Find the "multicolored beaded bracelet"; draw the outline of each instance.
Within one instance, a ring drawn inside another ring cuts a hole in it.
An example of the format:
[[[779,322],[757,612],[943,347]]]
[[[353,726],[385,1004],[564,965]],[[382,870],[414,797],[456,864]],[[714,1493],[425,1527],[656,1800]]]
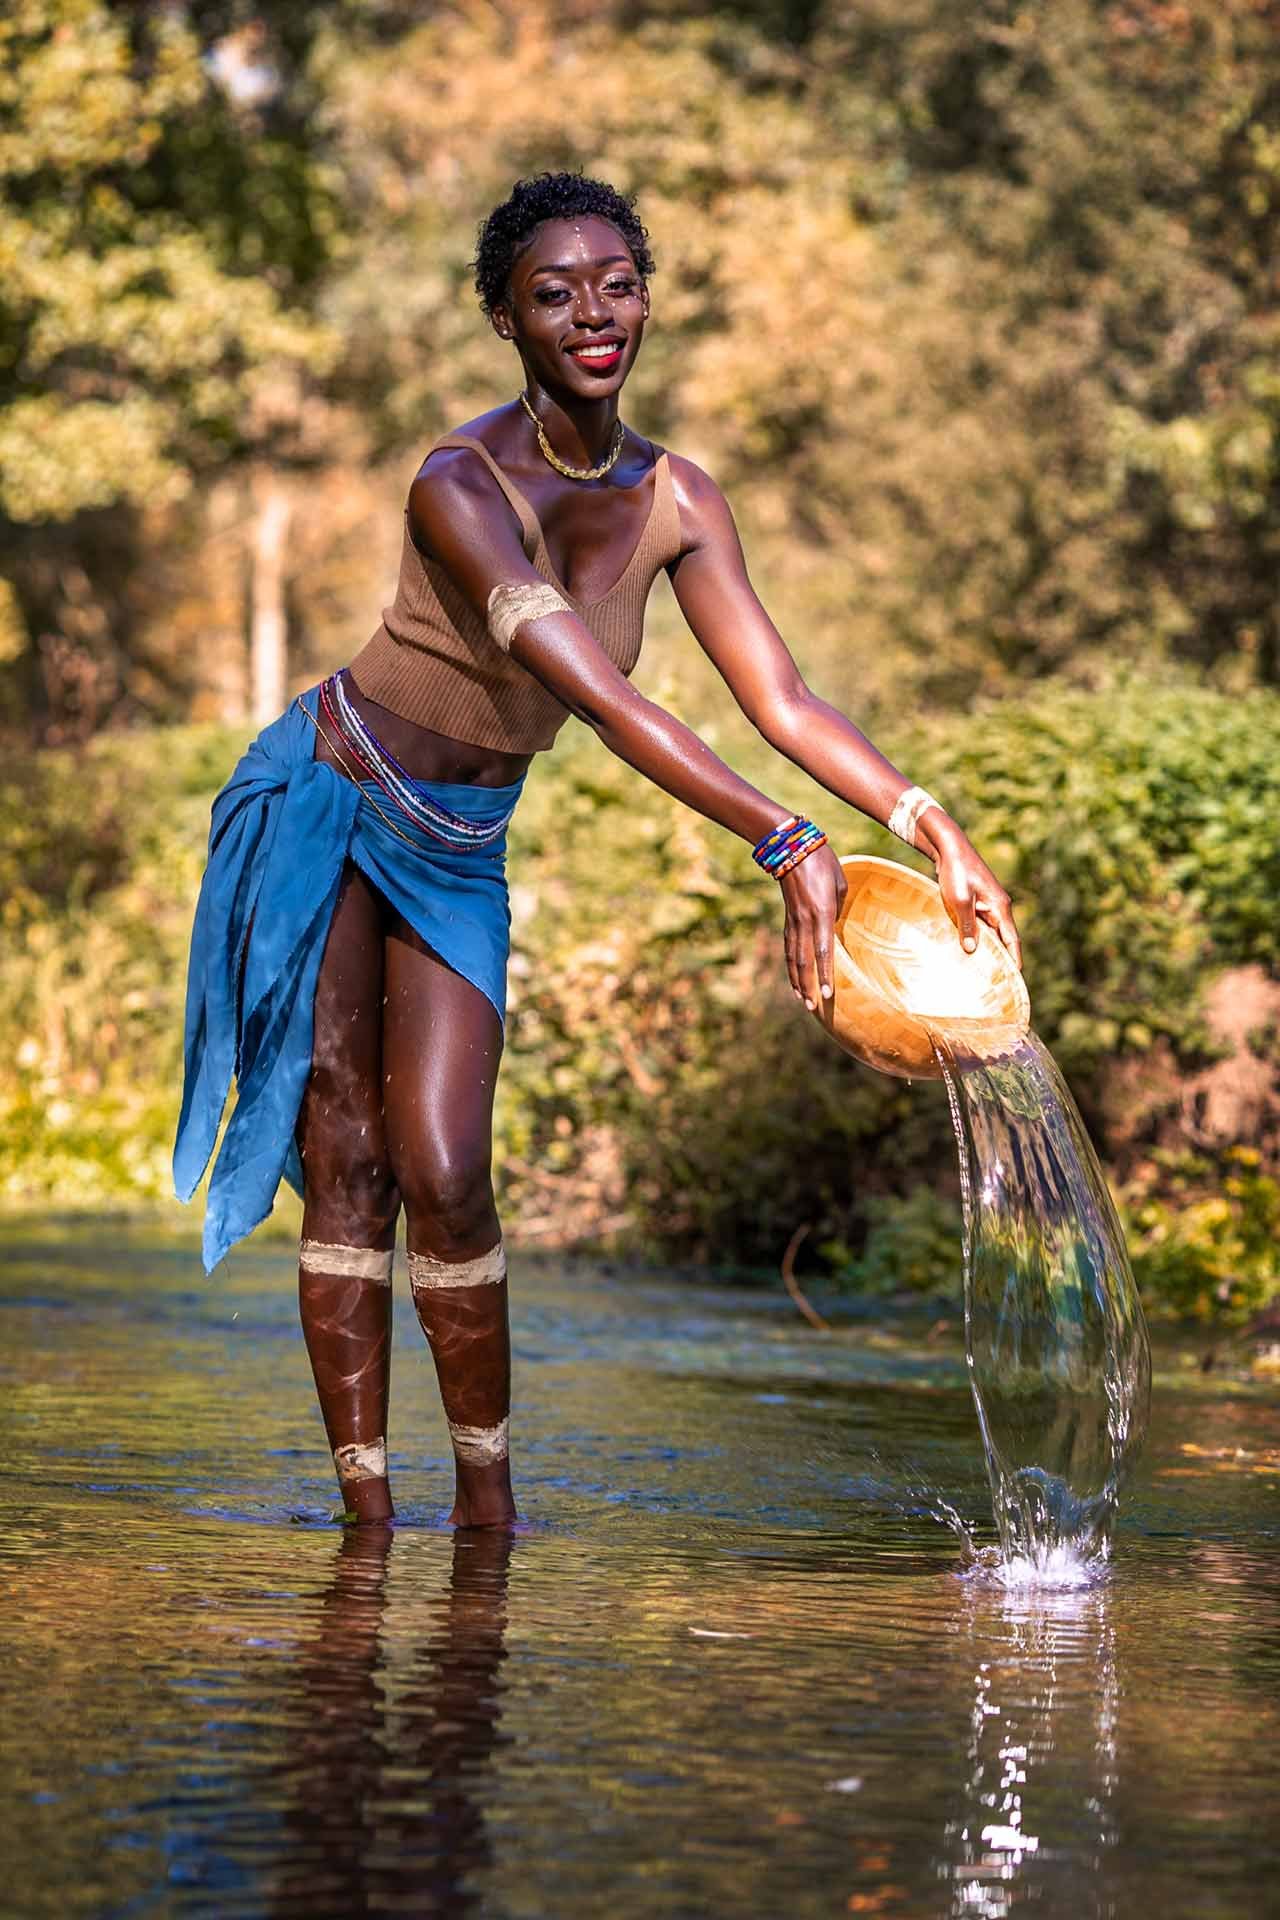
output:
[[[811,853],[827,843],[826,835],[811,821],[800,816],[791,816],[765,835],[753,849],[753,860],[774,878],[780,879]]]

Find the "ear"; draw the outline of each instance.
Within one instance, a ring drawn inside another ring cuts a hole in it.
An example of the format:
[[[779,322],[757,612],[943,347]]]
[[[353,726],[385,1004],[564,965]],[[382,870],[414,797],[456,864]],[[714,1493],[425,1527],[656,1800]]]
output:
[[[649,286],[647,281],[642,281],[642,306],[643,314],[646,320],[650,317],[650,301]]]
[[[502,339],[509,342],[513,340],[512,319],[509,307],[505,302],[493,306],[490,311],[490,324],[497,335]]]

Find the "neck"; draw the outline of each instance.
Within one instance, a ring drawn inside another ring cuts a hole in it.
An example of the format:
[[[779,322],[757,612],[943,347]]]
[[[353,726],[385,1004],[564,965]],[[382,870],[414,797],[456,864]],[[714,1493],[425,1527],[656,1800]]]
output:
[[[596,400],[561,394],[554,396],[531,377],[526,380],[526,392],[553,449],[567,464],[584,467],[594,466],[604,459],[612,446],[618,415],[617,394]]]

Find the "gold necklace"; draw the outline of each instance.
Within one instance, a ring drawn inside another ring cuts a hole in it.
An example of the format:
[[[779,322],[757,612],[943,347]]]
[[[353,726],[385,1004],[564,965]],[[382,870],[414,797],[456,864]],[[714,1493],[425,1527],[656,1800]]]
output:
[[[625,438],[625,430],[620,419],[615,422],[613,441],[609,452],[599,464],[590,468],[577,468],[561,460],[552,448],[542,423],[528,398],[527,392],[522,391],[519,397],[524,410],[535,427],[540,451],[549,464],[564,477],[579,481],[591,481],[604,477],[618,461]]]

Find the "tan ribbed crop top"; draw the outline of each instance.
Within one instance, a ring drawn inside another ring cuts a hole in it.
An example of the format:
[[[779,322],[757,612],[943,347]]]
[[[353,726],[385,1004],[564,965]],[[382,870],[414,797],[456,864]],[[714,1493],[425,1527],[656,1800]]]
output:
[[[569,709],[493,640],[482,617],[474,611],[438,564],[424,557],[414,543],[406,517],[400,572],[394,603],[383,611],[382,624],[350,664],[357,686],[370,699],[406,719],[466,743],[511,753],[530,753],[550,747]],[[538,573],[561,592],[614,664],[627,676],[634,670],[642,644],[644,607],[656,573],[677,557],[681,545],[679,514],[665,450],[654,465],[651,509],[638,543],[618,579],[603,596],[586,603],[567,592],[552,570],[540,524],[530,504],[479,440],[452,433],[430,450],[465,446],[486,463],[520,521],[524,551]]]

